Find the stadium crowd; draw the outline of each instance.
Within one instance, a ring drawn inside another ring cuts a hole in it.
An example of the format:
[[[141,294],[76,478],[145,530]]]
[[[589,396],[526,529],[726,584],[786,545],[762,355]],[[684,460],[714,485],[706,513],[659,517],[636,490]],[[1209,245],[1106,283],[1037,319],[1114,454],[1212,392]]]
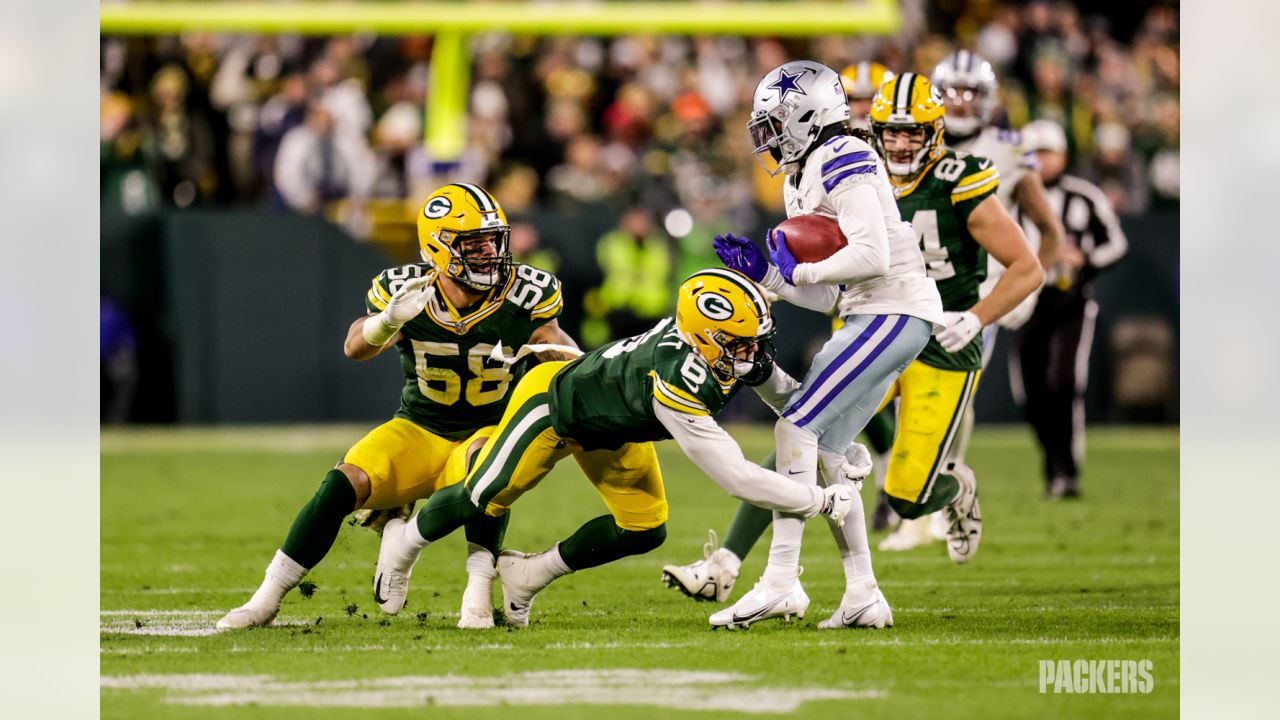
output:
[[[753,164],[745,128],[752,88],[764,71],[794,57],[813,57],[839,70],[858,60],[876,59],[893,69],[927,72],[953,47],[969,47],[991,59],[1001,79],[1002,109],[997,124],[1017,128],[1036,118],[1051,118],[1068,129],[1072,172],[1099,184],[1121,214],[1141,214],[1154,205],[1177,204],[1179,192],[1179,43],[1177,3],[1138,2],[1121,21],[1082,11],[1089,1],[1004,3],[982,0],[931,3],[903,0],[904,29],[892,38],[833,36],[799,40],[718,36],[527,37],[493,33],[473,37],[467,149],[458,161],[442,162],[424,149],[422,124],[430,74],[431,37],[189,35],[141,38],[103,37],[101,79],[101,185],[103,206],[132,214],[167,207],[261,205],[318,213],[334,200],[422,198],[443,181],[462,180],[485,185],[516,219],[535,208],[603,204],[620,219],[616,231],[650,249],[639,255],[605,236],[596,253],[603,276],[610,264],[674,276],[710,261],[710,236],[726,227],[750,227],[781,212],[778,182]]]

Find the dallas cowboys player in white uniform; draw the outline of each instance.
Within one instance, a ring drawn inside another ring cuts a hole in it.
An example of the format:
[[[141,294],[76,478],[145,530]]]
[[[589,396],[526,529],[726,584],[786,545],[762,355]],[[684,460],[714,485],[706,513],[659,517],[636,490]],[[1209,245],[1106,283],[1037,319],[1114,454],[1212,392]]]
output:
[[[943,311],[936,285],[927,276],[914,231],[900,216],[885,169],[869,144],[850,129],[848,105],[838,74],[830,68],[814,61],[791,61],[767,73],[755,89],[750,129],[756,156],[771,174],[786,174],[784,197],[788,216],[818,213],[838,219],[849,244],[821,263],[797,263],[780,232],[770,231],[768,262],[752,241],[730,234],[716,239],[716,251],[728,266],[743,272],[789,302],[824,313],[838,306],[845,323],[823,347],[784,408],[775,430],[778,472],[802,482],[827,484],[839,477],[847,449],[875,411],[895,378],[919,354],[935,329],[942,330]],[[799,581],[799,557],[804,519],[776,512],[768,565],[762,579],[734,605],[711,616],[712,626],[744,627],[758,620],[793,614],[802,617],[810,602]],[[861,498],[855,495],[856,504],[842,528],[832,527],[845,566],[846,588],[840,607],[819,628],[892,626],[892,612],[873,576]]]
[[[978,54],[962,49],[946,56],[934,69],[930,80],[943,95],[947,115],[945,142],[951,148],[991,159],[1001,178],[996,198],[1012,213],[1016,207],[1035,225],[1045,240],[1036,251],[1046,274],[1055,264],[1064,233],[1061,223],[1049,204],[1043,184],[1035,170],[1037,165],[1034,154],[1025,149],[1019,132],[998,128],[990,124],[997,105],[998,84],[992,64]],[[879,545],[880,550],[906,550],[946,537],[945,513],[935,513],[931,529],[926,518],[904,522]],[[999,320],[983,329],[983,369],[990,362],[1000,326],[1014,331],[1031,317],[1038,295],[1037,291]],[[963,463],[974,425],[973,403],[969,403],[948,458]],[[980,297],[986,297],[1005,272],[1005,267],[989,255],[986,279],[980,286]]]

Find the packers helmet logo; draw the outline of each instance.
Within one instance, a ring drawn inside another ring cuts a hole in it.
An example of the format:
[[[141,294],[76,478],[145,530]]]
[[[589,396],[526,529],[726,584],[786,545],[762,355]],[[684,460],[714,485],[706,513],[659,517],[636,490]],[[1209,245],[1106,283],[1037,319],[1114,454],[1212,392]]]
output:
[[[452,209],[452,203],[447,197],[440,196],[431,198],[424,206],[423,211],[424,216],[430,219],[438,219],[447,215]]]
[[[708,291],[699,295],[696,302],[699,311],[708,318],[715,321],[721,321],[729,319],[734,313],[733,304],[725,297],[717,293]]]

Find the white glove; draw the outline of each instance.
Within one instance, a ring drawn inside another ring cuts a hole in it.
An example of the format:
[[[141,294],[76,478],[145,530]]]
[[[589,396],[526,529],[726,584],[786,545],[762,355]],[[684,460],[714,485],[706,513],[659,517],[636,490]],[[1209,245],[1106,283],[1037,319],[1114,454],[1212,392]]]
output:
[[[860,443],[854,442],[845,452],[846,464],[842,466],[842,471],[851,482],[860,482],[870,475],[873,469],[873,461],[868,449]]]
[[[952,353],[959,351],[970,343],[982,330],[982,323],[975,314],[969,311],[962,312],[944,312],[944,323],[946,327],[935,335],[937,339],[945,351]]]
[[[363,334],[368,344],[376,346],[385,345],[399,330],[404,324],[417,317],[424,309],[432,290],[426,277],[418,277],[406,281],[393,295],[383,311],[367,319],[363,327]]]
[[[820,513],[831,519],[837,526],[842,527],[844,523],[844,518],[849,514],[853,507],[853,495],[855,491],[851,485],[840,483],[822,489],[824,500]]]

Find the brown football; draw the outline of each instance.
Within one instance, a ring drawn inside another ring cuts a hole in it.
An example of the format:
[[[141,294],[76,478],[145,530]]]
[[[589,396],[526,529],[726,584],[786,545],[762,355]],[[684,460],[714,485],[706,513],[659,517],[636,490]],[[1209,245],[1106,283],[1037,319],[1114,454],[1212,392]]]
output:
[[[819,214],[808,214],[792,217],[779,224],[776,229],[783,232],[787,245],[798,262],[803,263],[817,262],[825,259],[847,245],[847,240],[835,218]]]

